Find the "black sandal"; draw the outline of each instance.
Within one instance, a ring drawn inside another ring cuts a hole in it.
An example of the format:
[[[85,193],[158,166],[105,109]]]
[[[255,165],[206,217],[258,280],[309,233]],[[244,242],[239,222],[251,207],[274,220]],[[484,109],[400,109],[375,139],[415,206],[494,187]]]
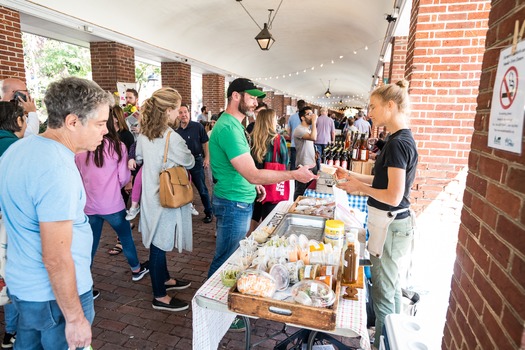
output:
[[[123,250],[121,243],[116,243],[114,247],[109,250],[108,253],[110,255],[116,255],[120,254]]]

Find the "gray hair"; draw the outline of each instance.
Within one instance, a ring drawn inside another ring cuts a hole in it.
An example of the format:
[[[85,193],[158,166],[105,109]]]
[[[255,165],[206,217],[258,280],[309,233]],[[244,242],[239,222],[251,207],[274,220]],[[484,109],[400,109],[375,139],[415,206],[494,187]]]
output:
[[[52,129],[57,129],[63,126],[66,117],[70,114],[77,115],[82,124],[85,125],[88,119],[95,117],[98,108],[103,105],[114,106],[114,99],[111,94],[103,90],[99,85],[92,81],[75,77],[68,77],[52,83],[48,87],[44,100],[48,114],[48,127]]]

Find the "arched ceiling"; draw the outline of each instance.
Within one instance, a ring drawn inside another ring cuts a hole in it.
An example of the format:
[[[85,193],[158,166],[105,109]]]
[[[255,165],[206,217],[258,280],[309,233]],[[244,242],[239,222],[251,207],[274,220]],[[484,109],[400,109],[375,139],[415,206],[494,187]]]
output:
[[[384,40],[389,24],[384,17],[400,9],[399,19],[391,25],[407,32],[409,15],[404,0],[283,0],[270,29],[276,43],[267,51],[260,50],[254,38],[261,31],[237,0],[142,1],[138,0],[116,1],[93,0],[81,2],[66,0],[0,0],[1,5],[20,11],[22,27],[24,31],[86,46],[92,41],[111,40],[135,47],[136,56],[158,62],[179,60],[186,61],[197,71],[225,74],[228,81],[239,76],[251,78],[266,90],[271,90],[314,103],[336,108],[341,99],[347,106],[365,106],[381,53],[385,53]],[[268,19],[268,9],[277,9],[282,0],[242,0],[242,4],[261,28]],[[332,96],[329,100],[323,96],[329,84]]]

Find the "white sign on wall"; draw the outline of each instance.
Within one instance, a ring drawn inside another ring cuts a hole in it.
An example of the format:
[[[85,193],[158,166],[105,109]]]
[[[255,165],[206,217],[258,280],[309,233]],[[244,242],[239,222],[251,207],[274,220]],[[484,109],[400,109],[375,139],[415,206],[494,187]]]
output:
[[[523,130],[523,125],[525,114],[525,41],[521,41],[517,46],[515,54],[512,54],[512,47],[503,50],[500,54],[493,94],[491,106],[488,140],[488,146],[499,149],[521,154]]]

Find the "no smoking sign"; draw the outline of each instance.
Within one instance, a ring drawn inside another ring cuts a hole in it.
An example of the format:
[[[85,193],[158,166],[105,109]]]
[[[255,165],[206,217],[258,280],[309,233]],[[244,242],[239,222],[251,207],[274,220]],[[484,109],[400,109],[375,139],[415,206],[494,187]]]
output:
[[[503,78],[501,83],[500,92],[500,104],[503,109],[507,109],[511,106],[515,99],[518,88],[518,73],[517,68],[513,66],[508,69]]]

